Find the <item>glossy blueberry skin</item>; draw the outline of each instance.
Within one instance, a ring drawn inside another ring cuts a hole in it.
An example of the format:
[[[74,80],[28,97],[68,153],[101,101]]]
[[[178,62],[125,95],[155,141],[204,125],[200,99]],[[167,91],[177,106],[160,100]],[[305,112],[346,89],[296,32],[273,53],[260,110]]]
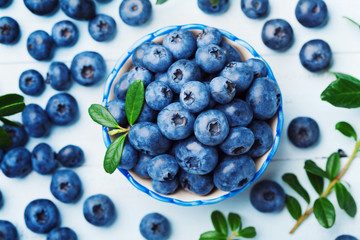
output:
[[[269,78],[258,78],[254,80],[252,85],[249,89],[246,96],[246,100],[249,105],[253,108],[254,117],[260,120],[264,120],[269,119],[275,115],[278,109],[281,102],[281,95],[279,87],[275,81]]]
[[[47,235],[47,236],[46,240],[76,240],[78,239],[76,233],[71,229],[67,227],[59,227],[54,229]]]
[[[149,176],[154,180],[161,181],[165,181],[174,179],[179,169],[179,164],[178,166],[176,159],[171,155],[167,154],[163,154],[155,157],[149,162],[147,169]]]
[[[254,143],[252,147],[248,153],[252,158],[255,158],[259,157],[263,155],[272,147],[274,139],[273,135],[272,130],[268,124],[264,121],[254,121],[249,125],[249,129],[253,132],[255,139]]]
[[[140,114],[136,122],[138,123],[141,122],[155,122],[157,117],[157,111],[155,111],[152,109],[144,102],[141,113]]]
[[[113,39],[115,37],[117,28],[116,27],[116,23],[114,19],[110,16],[103,14],[98,14],[97,16],[90,21],[89,22],[88,26],[88,30],[90,34],[93,39],[99,42],[109,41]]]
[[[19,87],[21,91],[25,94],[32,96],[38,96],[42,94],[44,92],[45,88],[45,82],[43,76],[37,71],[33,69],[32,69],[24,71],[20,76],[19,81]]]
[[[138,159],[138,161],[133,170],[134,170],[137,175],[143,178],[150,178],[150,177],[147,170],[148,165],[151,160],[152,160],[153,156],[147,155],[149,154],[140,153]]]
[[[31,159],[31,155],[29,151],[25,148],[23,147],[18,147],[12,149],[5,154],[2,161],[0,165],[1,169],[5,176],[12,178],[18,177],[19,178],[25,177],[27,175],[32,171]]]
[[[71,74],[69,68],[62,62],[52,62],[49,67],[49,69],[47,73],[46,82],[50,84],[52,88],[58,91],[64,91],[69,90],[72,84]]]
[[[158,114],[157,119],[157,124],[162,134],[167,138],[171,140],[179,140],[184,139],[190,136],[193,132],[193,127],[195,119],[194,115],[184,108],[182,106],[179,102],[176,102],[171,104],[166,107]]]
[[[156,45],[156,43],[152,42],[145,42],[135,49],[132,56],[132,61],[134,66],[143,66],[143,61],[142,61],[146,48],[147,48],[152,45]]]
[[[151,155],[157,155],[162,154],[166,152],[170,146],[170,141],[162,135],[160,129],[156,124],[148,122],[141,122],[133,125],[130,130],[128,136],[130,142],[133,147],[138,150],[143,151]]]
[[[51,201],[47,199],[36,199],[29,203],[25,209],[24,215],[25,223],[28,229],[36,233],[49,233],[51,230],[60,225],[60,214],[58,209],[55,204]]]
[[[72,78],[78,83],[85,86],[90,86],[95,84],[103,80],[106,74],[106,64],[104,59],[99,53],[90,51],[86,51],[78,54],[73,58],[70,69]]]
[[[241,8],[244,13],[248,18],[255,19],[262,18],[267,16],[269,11],[268,12],[269,6],[269,0],[241,0]]]
[[[119,80],[116,83],[114,87],[114,94],[116,98],[121,100],[125,101],[126,97],[126,95],[127,91],[130,86],[130,83],[128,78],[129,72],[126,72],[125,74],[121,76]]]
[[[220,71],[224,66],[226,61],[226,57],[224,51],[218,46],[213,44],[209,44],[209,45],[202,47],[198,48],[195,55],[196,62],[204,72],[209,73],[215,73]]]
[[[254,79],[261,77],[266,77],[267,75],[267,68],[265,64],[262,60],[255,58],[251,58],[247,60],[246,59],[245,64],[246,64],[250,67],[251,67],[253,73]]]
[[[220,46],[224,53],[226,58],[226,64],[230,62],[241,62],[242,60],[242,59],[238,51],[232,46],[228,43],[224,41],[222,41],[219,46]]]
[[[152,187],[153,188],[155,192],[166,195],[173,194],[177,189],[179,185],[179,181],[178,178],[175,178],[171,180],[161,181],[153,180],[151,181]]]
[[[250,198],[251,203],[258,211],[263,212],[273,212],[280,211],[284,207],[286,198],[285,193],[282,187],[277,183],[273,181],[269,180],[264,180],[259,182],[251,189]]]
[[[171,89],[165,84],[159,81],[155,81],[155,82],[150,83],[146,89],[145,94],[145,99],[148,105],[154,110],[159,111],[163,109],[165,107],[170,104],[173,98],[173,94]]]
[[[68,145],[64,147],[58,152],[57,159],[64,167],[72,168],[81,166],[84,162],[85,161],[84,157],[84,153],[82,149],[80,147],[73,145]]]
[[[40,143],[34,148],[31,154],[32,168],[38,173],[44,175],[51,174],[58,167],[58,163],[56,159],[56,154],[53,150],[48,144],[44,143]]]
[[[221,104],[216,106],[216,109],[219,110],[225,114],[228,120],[230,127],[242,126],[244,127],[250,124],[253,118],[253,112],[249,104],[246,102],[240,99],[235,98],[233,101],[227,104],[221,105]]]
[[[204,29],[203,28],[202,32],[197,35],[196,40],[197,47],[202,47],[211,44],[220,45],[220,43],[222,40],[222,36],[219,30],[215,28],[211,27],[208,27]]]
[[[60,93],[53,96],[49,99],[47,104],[45,110],[48,116],[52,123],[56,124],[54,125],[64,126],[74,122],[78,116],[79,114],[79,109],[78,104],[74,97],[71,95],[67,93]]]
[[[227,78],[235,84],[236,94],[238,94],[247,90],[251,84],[253,80],[253,73],[251,67],[250,68],[247,64],[240,62],[229,62],[225,67],[222,71],[221,70],[220,76]]]
[[[113,99],[108,102],[105,107],[111,114],[115,119],[119,125],[124,127],[127,123],[127,119],[125,111],[125,102],[121,100],[117,99]]]
[[[220,76],[211,80],[210,85],[210,90],[212,98],[218,103],[222,104],[226,104],[232,101],[232,100],[235,96],[236,90],[236,84],[234,83],[230,80],[224,77]]]
[[[181,104],[183,108],[187,109],[189,112],[193,113],[197,113],[201,111],[207,107],[209,103],[210,99],[210,94],[208,90],[208,87],[203,83],[199,81],[190,81],[182,85],[179,98]]]
[[[28,104],[25,108],[22,113],[22,121],[24,124],[25,131],[27,132],[29,136],[36,138],[38,138],[43,137],[48,135],[50,131],[51,125],[50,121],[46,113],[39,105],[35,104]]]
[[[169,85],[169,81],[168,77],[167,72],[163,73],[159,73],[155,74],[155,81],[157,81],[167,84],[165,85]]]
[[[73,22],[66,20],[65,20],[55,23],[52,29],[52,35],[53,40],[58,47],[68,47],[73,46],[77,43],[79,36],[79,31],[75,24]]]
[[[171,32],[167,35],[165,37],[162,44],[165,47],[170,51],[174,59],[174,60],[183,59],[187,59],[191,58],[194,54],[196,50],[196,41],[194,35],[190,31],[182,29],[178,29]]]
[[[145,216],[142,219],[139,226],[140,232],[143,237],[148,240],[165,240],[169,239],[171,233],[171,229],[170,224],[167,218],[162,215],[158,213],[150,213]]]
[[[290,123],[288,127],[288,131],[287,132],[289,140],[296,146],[300,148],[307,148],[312,146],[318,141],[320,133],[319,127],[316,121],[313,119],[309,117],[298,117],[293,119]]]
[[[168,49],[161,45],[151,45],[147,48],[146,48],[144,53],[143,60],[143,65],[148,69],[153,72],[165,72],[169,68],[172,63],[173,59],[173,57],[171,53]]]
[[[248,128],[244,127],[234,127],[232,128],[231,128],[228,136],[223,143],[221,143],[220,147],[222,151],[228,155],[230,155],[234,156],[244,154],[248,152],[254,143],[255,139],[253,132]]]
[[[198,6],[200,9],[202,11],[207,14],[218,14],[226,12],[228,10],[230,3],[230,1],[228,0],[220,0],[218,4],[214,7],[212,6],[210,1],[206,0],[197,0]]]
[[[320,39],[315,39],[307,42],[303,45],[300,51],[299,55],[301,64],[308,70],[312,72],[322,72],[326,70],[330,67],[332,59],[332,51],[328,43]]]
[[[150,1],[148,0],[123,0],[119,8],[119,13],[120,17],[124,23],[130,26],[138,26],[143,25],[147,22],[148,22],[152,14],[152,6]]]
[[[116,215],[115,205],[114,205],[112,201],[108,196],[102,194],[98,194],[88,197],[85,201],[83,207],[83,213],[85,218],[89,223],[94,225],[97,226],[106,226],[110,225],[114,222]]]
[[[180,167],[185,171],[193,174],[204,175],[210,173],[216,166],[218,162],[218,152],[214,147],[210,147],[203,144],[198,141],[193,137],[179,142],[175,146],[175,153],[176,159]]]
[[[27,39],[27,50],[31,57],[35,59],[40,61],[45,60],[50,60],[53,58],[54,52],[56,47],[52,38],[49,34],[42,30],[38,30],[33,32],[32,32]]]
[[[183,59],[182,59],[173,63],[169,68],[167,72],[168,80],[168,84],[170,87],[174,92],[179,94],[182,86],[187,82],[192,81],[201,81],[201,71],[198,65],[194,62],[189,60]]]
[[[196,174],[192,174],[185,171],[181,171],[179,175],[179,179],[181,187],[186,191],[187,191],[200,195],[206,195],[210,193],[214,186],[212,174],[200,175]]]
[[[293,43],[294,35],[293,30],[290,24],[286,21],[282,19],[271,19],[266,22],[263,27],[261,35],[263,43],[268,47],[273,50],[278,51],[284,51],[291,47]]]
[[[338,236],[335,240],[358,240],[358,239],[350,235],[342,235]]]
[[[5,8],[9,6],[12,2],[12,0],[0,0],[0,8]]]
[[[93,0],[60,0],[60,7],[63,12],[69,17],[78,20],[90,20],[94,18],[96,14],[96,8],[95,4]]]
[[[5,16],[0,18],[0,43],[3,44],[12,44],[17,43],[20,37],[20,29],[19,25],[16,20],[10,17]]]
[[[210,146],[214,146],[219,144],[225,140],[228,135],[229,131],[229,124],[225,114],[218,110],[206,110],[199,114],[195,121],[194,126],[194,133],[197,140],[206,145]]]
[[[78,201],[82,193],[82,185],[81,181],[79,177],[74,171],[70,170],[58,170],[52,177],[52,178],[50,186],[50,190],[53,196],[58,200],[64,203],[74,203]]]
[[[256,171],[254,162],[249,156],[245,155],[241,155],[239,156],[231,156],[225,157],[223,161],[219,163],[214,172],[214,183],[217,188],[223,191],[231,191],[239,189],[246,185],[250,181],[251,181],[254,176]]]
[[[15,226],[10,222],[5,220],[0,220],[0,236],[1,236],[3,240],[17,240],[19,239],[17,230]]]
[[[119,163],[119,168],[125,169],[128,170],[132,169],[137,164],[139,152],[134,149],[128,141],[126,141],[124,145],[120,165]]]
[[[300,24],[301,24],[306,27],[311,28],[312,28],[324,25],[327,21],[328,17],[328,11],[327,6],[325,2],[321,0],[300,0],[297,4],[295,11],[295,15]]]
[[[141,66],[136,66],[138,67],[135,67],[128,72],[127,78],[129,82],[130,86],[134,81],[138,80],[142,80],[144,84],[145,88],[146,87],[153,81],[154,81],[154,77],[152,73],[147,69],[146,68]]]
[[[51,14],[55,12],[58,8],[59,2],[59,0],[24,0],[24,3],[27,8],[33,13],[40,16],[45,15]]]
[[[11,140],[11,147],[4,149],[7,150],[18,147],[22,147],[26,145],[28,141],[29,137],[26,131],[25,130],[24,126],[16,127],[15,126],[3,125],[2,127],[7,133]]]

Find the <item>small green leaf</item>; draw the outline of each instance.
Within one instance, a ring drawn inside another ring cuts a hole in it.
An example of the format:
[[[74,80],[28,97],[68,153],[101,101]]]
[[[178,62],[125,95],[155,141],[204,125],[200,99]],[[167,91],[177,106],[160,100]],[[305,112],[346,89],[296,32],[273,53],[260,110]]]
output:
[[[2,108],[2,107],[16,103],[19,103],[24,101],[24,97],[20,95],[16,94],[5,94],[7,95],[0,96],[0,108]]]
[[[121,161],[122,154],[126,136],[128,134],[124,134],[115,139],[110,145],[107,150],[105,156],[103,165],[106,172],[112,174],[116,169]]]
[[[296,220],[297,220],[301,217],[302,211],[301,207],[298,201],[298,200],[293,197],[289,195],[286,195],[286,202],[285,200],[286,207],[292,217]]]
[[[316,192],[320,195],[322,194],[324,186],[324,178],[316,175],[310,172],[306,171],[306,173],[311,184],[314,188]]]
[[[332,180],[336,178],[339,173],[340,167],[340,156],[338,152],[335,152],[330,155],[327,161],[326,168],[327,175],[328,175],[330,180]]]
[[[225,217],[221,212],[216,210],[217,211],[212,212],[211,217],[212,222],[214,227],[216,231],[226,236],[228,235],[228,228],[227,223]]]
[[[212,6],[212,7],[216,7],[220,2],[220,0],[209,0]]]
[[[230,228],[232,231],[233,232],[234,232],[242,228],[241,218],[238,214],[234,213],[229,213],[228,217],[228,221]]]
[[[329,178],[328,174],[323,170],[319,167],[318,167],[314,161],[310,160],[306,160],[305,163],[304,168],[306,171],[318,176],[325,178]]]
[[[0,121],[1,121],[6,125],[15,127],[19,127],[23,126],[21,124],[7,119],[3,117],[0,117]]]
[[[199,239],[200,240],[226,240],[227,238],[228,237],[216,231],[209,231],[207,232],[206,232],[202,234],[201,235]]]
[[[156,0],[156,5],[160,5],[168,1],[166,0]]]
[[[336,214],[335,213],[335,209],[332,203],[326,198],[318,198],[315,202],[313,207],[314,213],[315,216],[319,223],[325,228],[330,228],[334,225],[335,221]]]
[[[254,238],[256,235],[256,231],[254,227],[246,227],[248,228],[241,229],[238,233],[239,236],[246,238]]]
[[[0,126],[0,149],[5,148],[11,146],[11,139],[6,131]]]
[[[284,182],[285,182],[294,190],[308,203],[310,203],[310,197],[308,193],[302,186],[299,182],[297,177],[296,176],[296,175],[289,173],[282,175],[282,178]]]
[[[99,104],[92,104],[89,108],[88,110],[89,114],[93,121],[103,126],[110,128],[120,128],[114,117],[111,114],[105,107]]]
[[[345,16],[343,17],[348,20],[354,24],[359,28],[360,28],[360,24],[349,18]]]
[[[126,95],[125,108],[126,115],[129,123],[132,126],[135,122],[139,116],[141,112],[144,100],[144,85],[142,81],[140,80],[135,80],[130,86],[128,90]]]
[[[0,108],[0,116],[10,116],[23,111],[25,107],[25,103],[23,102],[17,102],[19,103],[14,103]]]
[[[355,202],[352,196],[341,182],[336,182],[335,185],[335,191],[337,200],[340,208],[344,210],[349,216],[353,217],[355,216],[357,211],[357,207]]]
[[[335,127],[336,129],[337,130],[338,130],[344,135],[348,137],[353,137],[357,142],[357,134],[353,127],[348,123],[346,122],[338,122]]]

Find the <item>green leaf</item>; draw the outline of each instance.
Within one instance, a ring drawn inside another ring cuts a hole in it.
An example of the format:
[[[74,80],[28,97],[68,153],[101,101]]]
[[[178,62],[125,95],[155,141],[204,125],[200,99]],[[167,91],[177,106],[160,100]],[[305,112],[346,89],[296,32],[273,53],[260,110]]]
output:
[[[103,126],[110,128],[120,128],[114,117],[112,115],[105,107],[99,104],[93,104],[89,107],[88,112],[93,121]]]
[[[103,165],[106,172],[112,174],[116,169],[121,161],[122,154],[126,136],[128,134],[124,134],[115,139],[110,145],[107,150],[105,156]]]
[[[310,160],[306,160],[305,163],[304,168],[306,171],[318,176],[325,178],[329,178],[328,174],[323,170],[319,167],[318,167],[314,161]]]
[[[142,81],[140,80],[135,80],[131,85],[128,90],[126,95],[125,108],[127,118],[130,125],[132,126],[135,122],[139,116],[141,112],[144,100],[144,85]]]
[[[319,223],[325,228],[330,228],[334,225],[335,221],[336,214],[335,213],[335,209],[332,203],[326,198],[318,198],[315,202],[313,207],[314,213],[315,216]]]
[[[336,182],[335,185],[335,191],[337,200],[340,208],[344,210],[349,216],[353,217],[355,216],[357,211],[357,207],[355,202],[352,196],[341,182]]]
[[[336,129],[337,130],[341,132],[344,135],[348,137],[353,137],[357,142],[357,134],[353,127],[348,123],[346,122],[338,122],[335,127]]]
[[[330,72],[336,76],[337,80],[333,81],[321,94],[321,100],[326,101],[333,105],[337,107],[350,108],[355,108],[360,107],[360,81],[352,76],[346,74]]]
[[[306,173],[311,184],[314,188],[316,192],[320,195],[322,194],[324,186],[324,178],[316,175],[310,172],[306,171]]]
[[[239,236],[246,238],[254,238],[256,235],[256,231],[254,227],[246,227],[248,228],[241,229],[238,233]]]
[[[5,125],[17,127],[21,127],[22,126],[21,124],[7,119],[2,117],[0,117],[0,121],[2,121]]]
[[[212,6],[212,7],[216,7],[220,2],[220,0],[210,0],[210,2]]]
[[[336,178],[339,173],[340,169],[340,156],[338,152],[335,152],[330,155],[327,161],[326,167],[326,171],[328,175],[330,180],[332,180]]]
[[[354,24],[359,28],[360,28],[360,24],[349,18],[345,16],[343,17],[346,19],[347,19]]]
[[[206,232],[202,234],[201,235],[199,240],[226,240],[227,238],[228,237],[216,231],[209,231],[207,232]]]
[[[234,213],[229,213],[228,217],[228,221],[230,228],[232,231],[233,232],[237,231],[237,230],[242,228],[241,218],[238,214]]]
[[[5,130],[0,126],[0,149],[3,148],[5,148],[11,146],[11,139]]]
[[[156,3],[156,5],[160,5],[168,1],[166,0],[157,0]]]
[[[225,217],[221,212],[216,210],[217,211],[212,212],[211,217],[212,222],[214,227],[216,231],[226,236],[228,235],[228,228],[227,223]]]
[[[15,103],[8,105],[4,106],[0,108],[0,116],[10,116],[23,111],[25,107],[25,103],[23,102],[17,102],[19,103]]]
[[[7,95],[0,96],[0,108],[2,108],[2,107],[16,103],[19,103],[24,101],[24,97],[20,95],[16,94],[5,94]]]
[[[310,197],[308,193],[302,186],[299,182],[295,174],[287,173],[282,176],[283,181],[285,182],[294,190],[308,203],[310,203]]]
[[[298,201],[298,200],[293,197],[289,195],[286,195],[286,202],[285,200],[286,207],[292,217],[296,220],[298,220],[301,216],[302,214],[302,210],[300,205]]]
[[[130,130],[127,128],[121,128],[121,127],[118,129],[113,129],[108,132],[110,136],[111,134],[112,136],[115,135],[127,132]]]

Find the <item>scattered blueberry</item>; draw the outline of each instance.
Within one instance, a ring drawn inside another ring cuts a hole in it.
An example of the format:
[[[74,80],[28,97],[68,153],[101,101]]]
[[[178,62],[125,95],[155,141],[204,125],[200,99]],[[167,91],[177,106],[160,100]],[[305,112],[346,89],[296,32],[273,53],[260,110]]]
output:
[[[338,236],[335,240],[359,240],[353,236],[349,235],[342,235]]]
[[[75,24],[72,22],[68,20],[64,20],[59,22],[58,22],[53,26],[52,31],[52,37],[56,45],[60,47],[67,47],[74,46],[78,40],[79,36],[79,31]]]
[[[137,175],[143,178],[148,178],[150,177],[147,170],[148,165],[151,160],[152,160],[153,156],[147,155],[149,154],[141,153],[139,155],[138,161],[136,165],[133,170],[134,170]]]
[[[62,126],[67,125],[75,121],[79,113],[79,110],[77,102],[74,97],[67,93],[60,93],[53,96],[49,99],[45,110],[50,120],[56,125]]]
[[[226,64],[230,62],[241,62],[242,60],[242,59],[238,51],[231,45],[225,41],[222,41],[219,46],[220,46],[224,53],[226,58]]]
[[[94,225],[97,226],[107,226],[113,223],[116,214],[115,211],[115,207],[112,201],[108,196],[102,194],[99,194],[91,196],[85,200],[83,207],[83,213],[85,218],[89,223]]]
[[[24,0],[24,3],[27,8],[33,13],[37,15],[46,15],[54,13],[58,8],[59,2],[59,0]]]
[[[15,126],[3,125],[2,127],[6,132],[10,138],[11,140],[11,146],[4,150],[7,150],[18,147],[22,147],[26,145],[28,141],[29,138],[27,133],[25,130],[24,126],[16,127]]]
[[[253,73],[254,79],[261,77],[266,77],[267,75],[267,68],[265,64],[262,60],[255,58],[251,58],[247,60],[246,59],[245,64],[246,64],[251,67]]]
[[[27,39],[27,49],[30,55],[35,59],[40,61],[43,60],[51,60],[53,57],[55,49],[55,45],[53,40],[51,36],[49,34],[42,30],[39,30],[32,32]]]
[[[242,126],[244,127],[250,124],[253,118],[253,112],[249,104],[241,99],[236,99],[236,97],[233,101],[227,104],[221,105],[217,105],[215,109],[219,110],[225,114],[228,120],[230,127]]]
[[[47,235],[47,239],[45,240],[76,240],[78,239],[76,233],[71,229],[67,227],[57,227],[59,228],[55,228]]]
[[[19,239],[17,230],[15,226],[10,222],[5,220],[0,220],[0,233],[1,239],[6,240],[17,240]]]
[[[319,127],[315,120],[309,117],[297,117],[291,121],[288,127],[288,137],[291,142],[296,146],[301,148],[305,148],[313,146],[318,140],[319,138],[320,133]]]
[[[322,40],[318,39],[307,41],[302,47],[299,55],[301,63],[306,69],[312,72],[321,72],[327,70],[330,66],[332,59],[332,51],[328,43]]]
[[[199,81],[191,81],[184,84],[183,84],[181,88],[179,97],[181,105],[190,112],[195,113],[197,113],[201,111],[207,107],[209,103],[210,99],[210,94],[206,85],[203,83]]]
[[[143,60],[143,65],[148,69],[153,72],[163,72],[167,71],[167,70],[172,63],[173,59],[173,57],[171,53],[168,49],[161,45],[151,45],[147,48],[146,48],[144,53]]]
[[[121,160],[119,166],[120,168],[128,170],[132,169],[136,164],[138,160],[138,151],[135,150],[127,140],[124,145]]]
[[[132,26],[139,26],[144,24],[149,21],[150,18],[152,14],[152,6],[150,1],[148,0],[123,0],[119,8],[119,11],[120,17],[125,24]]]
[[[80,166],[84,163],[85,159],[84,158],[84,154],[83,150],[79,147],[74,145],[67,145],[60,150],[57,156],[57,160],[65,167],[71,168]]]
[[[282,187],[277,183],[273,181],[269,180],[264,180],[259,182],[251,189],[250,198],[251,203],[258,211],[263,212],[273,212],[281,210],[284,206],[286,197],[285,193]]]
[[[9,6],[12,2],[12,0],[0,0],[0,8],[5,8]]]
[[[293,43],[294,35],[293,30],[290,24],[286,21],[282,19],[271,19],[266,22],[263,27],[261,36],[263,41],[266,46],[274,50],[280,51],[284,51],[291,47]]]
[[[20,178],[24,177],[30,173],[32,169],[31,160],[31,155],[29,151],[25,148],[23,147],[18,147],[12,149],[5,154],[3,159],[0,165],[1,169],[5,176],[12,178],[18,177]]]
[[[254,143],[252,147],[248,153],[251,157],[255,158],[259,157],[263,155],[272,147],[274,139],[273,135],[272,130],[268,124],[264,121],[254,121],[249,125],[249,129],[253,132],[255,139]]]
[[[222,40],[222,36],[219,30],[215,28],[211,27],[208,27],[204,29],[203,28],[202,32],[197,35],[196,39],[197,47],[201,47],[206,46],[210,44],[220,45],[220,44]]]
[[[46,78],[46,82],[50,84],[53,89],[60,91],[64,91],[69,90],[72,84],[71,76],[69,68],[62,62],[52,62],[49,67]]]
[[[143,61],[142,61],[146,48],[147,48],[152,45],[156,45],[156,43],[152,42],[145,42],[135,49],[132,56],[132,61],[134,66],[143,66]]]
[[[241,0],[241,8],[244,13],[248,18],[255,19],[266,17],[268,14],[269,4],[269,0]]]
[[[195,56],[196,62],[200,67],[201,69],[207,73],[215,73],[220,71],[224,66],[226,61],[226,57],[223,50],[218,46],[213,44],[209,44],[209,45],[202,47],[198,48]]]
[[[145,239],[150,240],[165,240],[169,239],[171,233],[170,224],[167,218],[162,215],[158,213],[150,213],[143,217],[140,223],[139,229],[141,234]]]
[[[200,69],[195,62],[189,60],[183,59],[182,59],[175,62],[171,65],[167,71],[168,83],[169,86],[174,92],[179,94],[181,89],[182,85],[190,81],[201,81],[201,73]]]
[[[142,110],[136,122],[138,123],[141,122],[152,122],[156,121],[157,116],[157,112],[152,109],[145,103],[144,102],[142,109]]]
[[[37,138],[43,137],[48,135],[50,131],[51,125],[50,121],[46,113],[39,105],[35,104],[28,104],[25,108],[22,113],[22,121],[24,125],[25,130],[28,134],[28,135],[32,137]]]
[[[174,178],[174,179],[163,181],[151,180],[152,188],[153,188],[155,192],[166,195],[173,194],[177,189],[179,185],[179,181],[178,178]]]
[[[0,17],[0,43],[3,44],[12,44],[16,43],[19,40],[20,36],[20,29],[19,25],[16,20],[10,17],[4,16],[5,17]]]
[[[236,89],[236,84],[230,80],[224,77],[220,76],[211,80],[210,85],[210,90],[212,98],[213,99],[217,102],[221,104],[226,104],[230,102],[231,102],[235,95]]]
[[[163,154],[155,157],[149,162],[147,170],[150,177],[154,180],[161,181],[165,181],[174,179],[179,169],[179,164],[178,166],[177,162],[173,156],[168,154]]]
[[[172,55],[175,60],[182,59],[187,59],[191,58],[194,54],[196,50],[196,41],[194,35],[190,31],[182,29],[178,29],[171,32],[167,35],[165,37],[162,44],[165,47],[170,51]]]
[[[141,66],[137,66],[130,70],[128,73],[127,79],[128,79],[130,86],[134,81],[138,80],[142,80],[144,84],[145,87],[149,85],[149,83],[153,81],[154,79],[154,77],[152,73],[147,69]]]
[[[222,151],[228,155],[240,155],[245,153],[248,152],[254,143],[255,140],[253,132],[248,128],[244,127],[232,127],[234,128],[230,128],[230,131],[228,136],[223,143],[221,143],[220,147]]]
[[[215,5],[216,6],[212,5],[211,1],[207,0],[197,0],[198,6],[200,9],[202,11],[207,14],[218,14],[226,12],[228,10],[230,3],[230,1],[228,0],[221,0]]]
[[[185,171],[181,171],[179,175],[179,178],[180,184],[184,190],[200,195],[206,195],[210,193],[214,186],[212,175],[210,174],[203,175],[193,174],[190,173]]]
[[[127,119],[125,111],[125,102],[121,100],[117,99],[113,99],[108,102],[105,107],[111,114],[115,119],[119,125],[120,126],[125,126],[127,122]]]
[[[116,34],[116,23],[114,19],[110,16],[103,14],[98,14],[97,16],[90,21],[89,22],[88,26],[88,30],[92,38],[97,41],[100,42],[108,41],[114,38]]]
[[[58,170],[52,177],[52,178],[50,186],[50,190],[53,196],[58,200],[64,203],[74,203],[78,201],[82,193],[82,185],[81,181],[79,177],[74,171],[70,170]]]
[[[233,83],[235,84],[236,93],[238,94],[248,89],[251,84],[253,80],[253,73],[251,67],[249,67],[246,63],[238,62],[229,62],[221,72],[220,75],[228,79]]]
[[[31,156],[32,166],[35,171],[42,175],[51,174],[58,167],[58,163],[56,159],[56,154],[53,150],[48,144],[44,143],[39,143],[33,150]]]
[[[159,111],[171,103],[173,97],[173,93],[171,89],[165,84],[159,81],[155,81],[151,83],[150,83],[146,89],[145,94],[145,99],[148,105],[153,109]]]
[[[90,20],[94,18],[96,14],[96,8],[95,4],[93,0],[59,0],[60,2],[60,7],[65,14],[69,17],[78,20]]]
[[[297,4],[295,11],[295,15],[300,24],[301,24],[306,27],[311,28],[312,28],[324,25],[327,21],[328,17],[328,11],[326,3],[322,0],[300,0]]]
[[[38,96],[42,94],[45,89],[45,82],[43,76],[37,71],[33,69],[32,69],[24,71],[20,76],[19,81],[19,87],[21,91],[25,94],[33,96]]]
[[[116,98],[121,100],[125,101],[126,97],[126,95],[127,91],[131,84],[130,83],[128,78],[129,72],[125,72],[127,73],[123,74],[116,84],[114,86],[114,94]]]

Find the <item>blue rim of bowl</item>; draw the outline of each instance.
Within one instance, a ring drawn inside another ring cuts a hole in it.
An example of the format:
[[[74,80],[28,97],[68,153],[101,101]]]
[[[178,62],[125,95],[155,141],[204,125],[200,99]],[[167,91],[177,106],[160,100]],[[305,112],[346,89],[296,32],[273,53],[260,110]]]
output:
[[[257,171],[252,180],[240,189],[229,192],[221,196],[212,199],[189,201],[185,201],[174,198],[164,196],[158,194],[142,185],[134,179],[130,173],[126,170],[118,168],[118,169],[134,187],[155,199],[164,202],[171,203],[183,206],[192,206],[205,205],[217,203],[240,193],[246,189],[263,174],[277,150],[280,142],[280,138],[283,126],[284,118],[282,104],[282,98],[278,111],[278,121],[273,146],[269,154],[259,170]],[[105,106],[108,100],[112,84],[120,69],[131,56],[136,48],[145,42],[153,40],[158,37],[167,34],[172,31],[180,29],[193,30],[202,30],[208,27],[208,26],[201,24],[188,24],[182,25],[170,26],[162,28],[141,38],[132,45],[117,61],[113,69],[107,78],[105,84],[103,96],[102,105]],[[248,50],[253,56],[255,58],[261,59],[266,65],[268,72],[268,77],[272,79],[276,82],[273,72],[268,64],[256,51],[256,50],[245,41],[238,38],[226,30],[218,29],[222,34],[223,36],[236,43]],[[110,145],[111,141],[106,127],[102,127],[102,132],[103,138],[106,148]]]

